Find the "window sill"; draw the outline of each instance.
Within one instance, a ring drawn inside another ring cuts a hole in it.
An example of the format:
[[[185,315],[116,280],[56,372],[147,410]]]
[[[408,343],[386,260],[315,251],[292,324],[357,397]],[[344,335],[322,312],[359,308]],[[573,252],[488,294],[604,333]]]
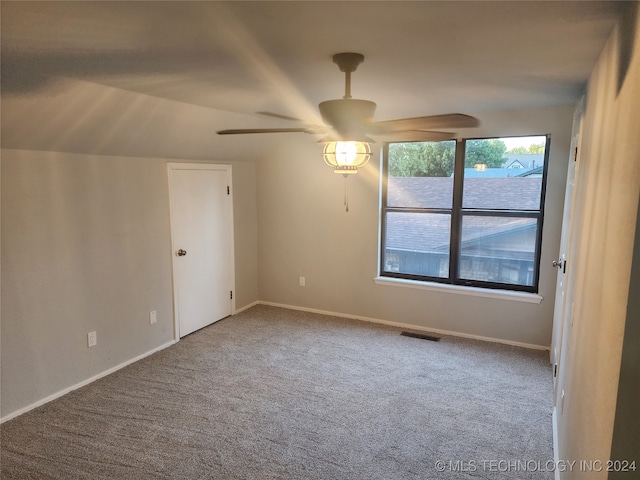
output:
[[[387,277],[381,277],[379,276],[374,278],[375,284],[397,287],[409,288],[455,294],[466,295],[520,302],[540,304],[544,297],[537,294],[522,292],[502,290],[497,290],[482,288],[443,284],[432,282],[425,282]]]

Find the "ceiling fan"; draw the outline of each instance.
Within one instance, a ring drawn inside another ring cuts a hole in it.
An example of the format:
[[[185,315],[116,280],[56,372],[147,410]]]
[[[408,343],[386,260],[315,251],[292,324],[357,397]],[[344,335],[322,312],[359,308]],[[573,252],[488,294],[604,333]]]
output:
[[[269,133],[303,133],[326,136],[319,142],[352,141],[374,143],[372,137],[384,141],[440,141],[455,138],[455,133],[438,131],[433,129],[450,129],[476,127],[480,122],[474,117],[462,114],[449,114],[398,119],[376,122],[372,121],[377,104],[369,100],[351,99],[351,74],[364,59],[363,54],[347,52],[334,54],[333,61],[345,75],[345,94],[342,99],[330,100],[321,102],[318,107],[325,125],[306,125],[302,127],[293,128],[230,129],[218,131],[218,135]],[[256,112],[260,114],[297,122],[303,122],[296,118],[269,112]]]

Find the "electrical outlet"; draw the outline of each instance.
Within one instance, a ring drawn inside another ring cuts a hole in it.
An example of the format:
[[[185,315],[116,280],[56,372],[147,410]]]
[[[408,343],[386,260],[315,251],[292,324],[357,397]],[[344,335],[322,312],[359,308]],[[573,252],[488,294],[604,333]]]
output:
[[[149,312],[149,320],[150,324],[155,324],[157,321],[157,317],[155,309],[154,311]]]
[[[299,286],[301,287],[305,287],[305,285],[306,281],[304,276],[300,276],[299,279]]]
[[[92,347],[97,345],[97,332],[95,331],[91,332],[90,331],[87,335],[88,347]]]

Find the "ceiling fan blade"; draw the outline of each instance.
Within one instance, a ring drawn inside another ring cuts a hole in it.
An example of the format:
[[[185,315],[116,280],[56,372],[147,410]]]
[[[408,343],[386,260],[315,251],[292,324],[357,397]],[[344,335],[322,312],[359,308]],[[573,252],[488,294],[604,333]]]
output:
[[[222,135],[247,134],[270,133],[308,133],[312,134],[317,132],[306,128],[265,128],[263,129],[230,129],[218,131],[217,134]]]
[[[303,122],[303,120],[293,117],[286,115],[271,112],[263,111],[258,111],[260,112],[256,112],[256,113],[261,115],[273,117],[281,119],[299,122]]]
[[[371,133],[378,132],[382,133],[409,130],[420,130],[438,128],[464,128],[477,127],[479,124],[479,120],[472,116],[461,114],[447,114],[441,115],[419,117],[407,118],[377,122],[373,122],[369,125]]]
[[[408,130],[405,131],[389,132],[378,135],[376,135],[376,139],[381,141],[398,142],[434,142],[454,139],[457,135],[455,133],[434,131]]]

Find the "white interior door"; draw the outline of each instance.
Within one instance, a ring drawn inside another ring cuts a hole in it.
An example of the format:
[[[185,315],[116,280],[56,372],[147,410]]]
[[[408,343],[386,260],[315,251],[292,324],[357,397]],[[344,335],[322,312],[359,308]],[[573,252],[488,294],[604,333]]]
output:
[[[578,177],[580,140],[581,135],[584,101],[584,96],[578,106],[574,115],[571,148],[567,177],[559,258],[553,263],[557,268],[557,278],[551,351],[551,359],[554,371],[554,405],[558,397],[557,392],[559,383],[564,333],[565,335],[567,317],[571,317],[573,305],[572,292],[570,288],[568,270],[571,266],[570,258],[571,254],[570,250],[573,221],[573,207],[576,190],[576,181]]]
[[[175,320],[177,337],[182,337],[232,314],[232,293],[234,280],[232,199],[230,194],[231,176],[231,166],[227,165],[168,163],[172,242]]]

